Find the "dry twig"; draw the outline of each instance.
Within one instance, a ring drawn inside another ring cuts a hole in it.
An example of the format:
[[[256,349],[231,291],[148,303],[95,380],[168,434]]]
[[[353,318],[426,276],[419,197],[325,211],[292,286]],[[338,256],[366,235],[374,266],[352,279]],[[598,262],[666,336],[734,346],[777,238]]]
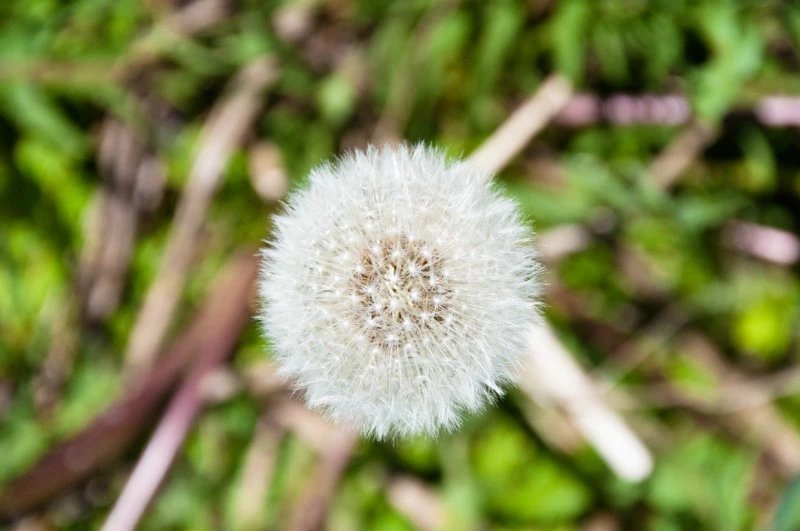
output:
[[[217,351],[229,349],[238,339],[239,332],[248,321],[252,278],[240,260],[235,273],[223,276],[212,287],[202,309],[187,330],[151,370],[141,376],[120,399],[101,414],[86,428],[52,450],[28,471],[5,486],[0,493],[0,518],[9,518],[21,515],[46,502],[65,490],[79,483],[101,468],[120,456],[143,430],[156,409],[170,390],[186,364],[194,356],[201,358],[219,355]],[[255,259],[251,257],[248,267],[255,269]]]
[[[444,528],[446,517],[444,504],[440,496],[424,483],[413,476],[402,475],[392,478],[387,487],[387,493],[388,499],[392,506],[411,521],[420,531],[433,531]]]
[[[621,478],[638,482],[648,476],[652,468],[652,458],[646,447],[624,422],[604,401],[591,380],[576,363],[547,324],[543,323],[532,327],[530,334],[530,349],[519,384],[529,395],[557,407],[565,412],[575,426]],[[521,108],[514,112],[506,122],[469,157],[468,161],[479,166],[493,174],[507,164],[566,104],[571,93],[571,87],[567,81],[559,77],[550,77],[542,86]]]
[[[530,340],[531,347],[519,385],[523,391],[546,404],[560,408],[618,476],[631,481],[643,480],[652,470],[652,459],[648,450],[617,414],[605,403],[592,382],[557,338],[549,326],[543,324],[531,329]]]
[[[165,179],[161,164],[146,148],[145,144],[131,128],[115,119],[110,118],[105,121],[101,131],[97,158],[99,170],[104,179],[96,212],[87,228],[87,243],[84,249],[79,276],[79,289],[82,301],[82,314],[90,321],[98,321],[110,315],[117,307],[131,259],[140,215],[146,210],[153,210],[160,199]]]
[[[131,334],[125,358],[130,367],[140,368],[150,364],[161,346],[170,324],[197,249],[198,237],[211,199],[220,183],[225,165],[236,146],[240,144],[261,108],[263,90],[275,80],[277,71],[274,63],[269,57],[262,57],[247,65],[233,81],[230,94],[215,106],[208,119],[193,166],[176,211],[175,218],[166,246],[159,271],[148,292]]]
[[[707,123],[700,121],[693,121],[660,153],[655,158],[650,165],[649,173],[653,181],[659,188],[667,189],[673,186],[678,179],[701,154],[704,149],[715,139],[717,134],[715,129]]]
[[[325,446],[320,456],[314,474],[308,481],[306,491],[302,493],[301,497],[293,509],[288,528],[291,531],[314,531],[322,528],[331,502],[336,492],[336,488],[342,477],[358,442],[357,434],[348,429],[334,429],[330,430]]]
[[[241,474],[236,486],[236,495],[233,503],[232,522],[234,528],[243,530],[250,529],[254,530],[263,528],[262,516],[264,504],[269,490],[270,483],[272,479],[280,444],[286,431],[274,421],[269,410],[259,420],[255,433],[246,454],[241,470]]]
[[[690,123],[693,119],[691,105],[685,96],[678,94],[646,94],[638,95],[616,94],[604,98],[588,93],[580,93],[573,96],[565,107],[554,120],[556,124],[573,127],[585,127],[600,123],[606,123],[617,126],[638,125],[653,125],[672,126]],[[728,116],[753,120],[769,127],[800,127],[800,96],[770,95],[759,99],[752,108],[733,108]]]
[[[794,429],[771,403],[765,389],[726,363],[714,344],[700,333],[685,333],[681,339],[681,351],[691,352],[692,360],[714,375],[720,384],[718,396],[703,398],[671,385],[666,389],[674,404],[689,408],[704,414],[715,414],[715,420],[738,439],[744,438],[754,441],[756,447],[763,448],[766,456],[776,472],[785,479],[793,478],[800,470],[800,439]],[[721,404],[738,404],[752,407],[737,408],[736,413],[719,415]]]
[[[228,312],[220,317],[220,326],[224,323],[224,332],[218,329],[215,334],[209,333],[194,360],[190,371],[171,401],[104,525],[103,529],[109,531],[121,531],[134,529],[167,472],[194,420],[204,403],[203,384],[209,374],[232,353],[241,332],[248,321],[253,283],[257,272],[257,261],[252,252],[239,254],[223,272],[224,286],[231,288],[228,292],[215,292],[213,296],[225,300]]]
[[[569,100],[572,93],[572,87],[568,80],[560,76],[554,75],[544,81],[535,94],[514,111],[511,116],[507,119],[468,157],[468,161],[485,169],[491,173],[495,173],[503,167],[524,148],[537,133],[547,125]]]
[[[788,231],[758,224],[735,220],[731,220],[723,226],[723,242],[727,245],[757,258],[779,265],[792,265],[800,260],[800,238]]]

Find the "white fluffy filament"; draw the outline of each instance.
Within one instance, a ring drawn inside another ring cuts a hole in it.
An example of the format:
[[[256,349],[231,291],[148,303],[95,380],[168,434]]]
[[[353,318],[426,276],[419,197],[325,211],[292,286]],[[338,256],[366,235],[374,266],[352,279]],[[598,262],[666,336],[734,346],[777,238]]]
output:
[[[463,412],[476,411],[500,394],[502,386],[513,377],[526,346],[526,333],[537,320],[538,265],[529,227],[522,222],[516,204],[493,189],[489,176],[475,165],[453,162],[429,147],[372,148],[355,153],[311,172],[309,186],[290,197],[285,214],[276,217],[274,238],[265,251],[260,289],[264,304],[260,317],[282,374],[291,377],[310,407],[377,437],[431,433],[456,427]]]

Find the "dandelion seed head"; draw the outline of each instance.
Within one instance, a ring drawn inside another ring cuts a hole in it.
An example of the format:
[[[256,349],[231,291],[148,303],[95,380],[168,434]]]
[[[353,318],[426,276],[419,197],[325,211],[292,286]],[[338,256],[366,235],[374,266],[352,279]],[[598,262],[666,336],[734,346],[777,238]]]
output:
[[[479,410],[496,397],[519,363],[527,327],[537,319],[538,263],[529,228],[522,222],[516,205],[491,186],[489,176],[467,163],[453,162],[434,149],[421,147],[370,148],[312,170],[308,187],[290,196],[285,213],[276,217],[274,237],[264,250],[259,290],[264,304],[259,316],[281,372],[293,380],[311,408],[378,438],[436,432],[455,428],[464,413]]]

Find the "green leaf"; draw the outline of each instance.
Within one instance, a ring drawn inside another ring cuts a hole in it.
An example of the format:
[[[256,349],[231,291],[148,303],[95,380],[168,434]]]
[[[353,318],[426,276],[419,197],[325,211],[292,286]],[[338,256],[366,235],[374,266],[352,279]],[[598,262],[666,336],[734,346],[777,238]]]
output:
[[[591,9],[592,3],[581,0],[565,0],[557,4],[557,9],[551,20],[550,35],[554,49],[554,60],[557,70],[568,77],[577,84],[582,80],[584,66],[587,32],[592,13]]]
[[[343,123],[352,113],[355,107],[356,99],[356,90],[351,81],[341,72],[336,72],[322,81],[319,88],[318,97],[321,113],[326,120],[336,125]]]
[[[793,335],[796,315],[795,300],[786,297],[776,296],[768,296],[763,299],[745,307],[737,316],[733,324],[732,333],[733,340],[737,347],[754,355],[764,361],[780,360],[788,353],[788,348]]]
[[[800,476],[796,476],[792,481],[788,483],[783,491],[773,524],[772,531],[795,531],[800,528]]]
[[[532,441],[527,440],[524,433],[507,420],[500,419],[487,426],[485,431],[480,434],[473,451],[473,466],[484,490],[485,499],[489,510],[503,517],[516,520],[554,523],[575,518],[584,512],[590,503],[590,492],[574,476],[542,452],[538,452]]]
[[[38,87],[21,83],[0,85],[0,110],[13,120],[21,130],[36,139],[47,143],[49,148],[75,157],[83,153],[89,145],[81,131],[65,116],[60,108],[53,102],[48,93]]]
[[[489,91],[495,84],[509,56],[514,50],[514,46],[524,20],[524,14],[519,3],[507,1],[501,2],[486,2],[483,13],[485,24],[482,29],[481,37],[475,49],[475,63],[473,78],[478,88],[477,92]]]
[[[119,389],[121,375],[118,369],[107,361],[102,360],[81,364],[75,372],[70,376],[69,389],[61,404],[58,416],[52,428],[61,436],[66,436],[80,429],[98,413],[110,404]]]
[[[394,450],[403,463],[417,471],[429,473],[434,471],[438,468],[437,449],[436,440],[428,436],[416,436],[418,437],[398,440],[395,446]]]
[[[729,194],[721,194],[690,196],[684,198],[679,202],[674,203],[676,212],[674,214],[678,220],[688,231],[697,232],[716,226],[729,219],[738,210],[742,207],[745,202],[741,197]]]
[[[777,174],[776,162],[769,142],[762,131],[755,127],[750,127],[742,134],[741,145],[745,155],[744,166],[742,176],[746,189],[755,192],[767,192],[775,188]]]
[[[709,435],[701,435],[678,445],[660,459],[650,482],[649,495],[650,502],[661,510],[677,514],[690,511],[698,516],[708,528],[732,531],[747,529],[752,517],[752,510],[747,501],[756,457]]]

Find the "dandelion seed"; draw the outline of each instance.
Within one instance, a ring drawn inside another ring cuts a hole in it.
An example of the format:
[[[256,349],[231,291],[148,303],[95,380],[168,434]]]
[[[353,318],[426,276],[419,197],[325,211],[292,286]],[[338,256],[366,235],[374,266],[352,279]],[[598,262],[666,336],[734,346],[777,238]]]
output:
[[[277,366],[302,391],[309,406],[378,438],[455,429],[464,413],[479,410],[501,393],[524,351],[526,329],[537,319],[538,265],[529,230],[522,222],[514,204],[491,187],[487,174],[465,163],[452,162],[435,150],[424,147],[370,149],[349,155],[334,164],[323,165],[311,172],[309,187],[289,197],[286,213],[276,217],[274,238],[264,251],[259,291],[264,303],[260,318],[266,335],[272,340]]]

